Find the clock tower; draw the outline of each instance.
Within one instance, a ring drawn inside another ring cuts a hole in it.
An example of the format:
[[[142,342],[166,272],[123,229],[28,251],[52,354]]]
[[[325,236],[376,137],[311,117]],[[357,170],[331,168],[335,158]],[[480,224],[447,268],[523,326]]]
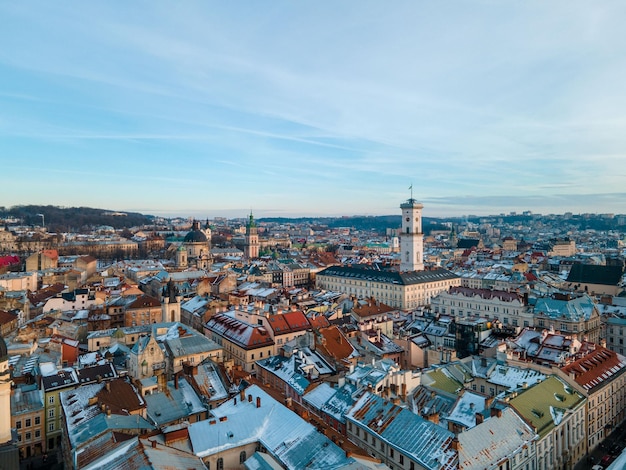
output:
[[[401,256],[400,267],[400,272],[417,271],[424,270],[423,255],[422,211],[423,205],[415,200],[411,193],[411,198],[401,204],[402,216],[402,221],[400,237],[400,252]]]

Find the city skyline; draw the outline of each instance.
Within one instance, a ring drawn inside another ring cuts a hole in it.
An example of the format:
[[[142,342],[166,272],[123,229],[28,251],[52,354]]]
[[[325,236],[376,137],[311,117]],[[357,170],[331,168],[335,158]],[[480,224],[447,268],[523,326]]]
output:
[[[50,204],[61,206],[82,206],[166,216],[243,217],[252,210],[256,217],[395,215],[400,202],[412,195],[424,204],[424,217],[438,217],[531,211],[538,213],[624,213],[626,205],[624,150],[626,142],[624,75],[626,68],[622,22],[626,8],[621,2],[461,2],[453,4],[408,1],[389,4],[369,1],[259,4],[120,2],[0,3],[0,145],[3,180],[0,205]]]

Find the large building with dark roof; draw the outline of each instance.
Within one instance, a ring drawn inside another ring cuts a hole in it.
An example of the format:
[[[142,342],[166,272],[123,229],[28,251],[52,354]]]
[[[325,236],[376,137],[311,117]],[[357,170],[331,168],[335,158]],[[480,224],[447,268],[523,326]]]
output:
[[[406,310],[429,304],[432,298],[442,291],[446,291],[451,287],[460,286],[461,278],[448,270],[440,269],[407,272],[383,271],[367,267],[332,266],[316,274],[316,281],[317,288],[354,295],[359,298],[365,298],[372,297],[392,307]]]
[[[448,288],[461,285],[461,278],[455,274],[444,269],[432,269],[424,270],[423,255],[422,209],[423,205],[412,198],[401,204],[402,215],[400,271],[374,269],[370,267],[332,266],[316,274],[316,287],[319,288],[352,295],[358,298],[372,298],[394,308],[408,310],[429,304],[431,299],[440,292],[448,290]]]
[[[574,263],[571,268],[567,280],[568,287],[580,292],[585,292],[591,294],[604,294],[616,296],[624,289],[620,285],[624,271],[623,265],[597,265],[578,263]]]

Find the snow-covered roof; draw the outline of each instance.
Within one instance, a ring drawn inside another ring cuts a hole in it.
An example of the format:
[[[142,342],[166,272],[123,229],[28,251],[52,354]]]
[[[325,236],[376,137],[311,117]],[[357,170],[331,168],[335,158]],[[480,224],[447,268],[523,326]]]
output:
[[[191,424],[188,428],[194,454],[203,458],[218,452],[258,442],[266,448],[269,454],[281,462],[286,468],[338,469],[353,461],[344,451],[323,435],[318,432],[315,427],[275,400],[258,386],[254,385],[243,392],[251,397],[251,401],[241,399],[237,396],[211,411],[215,418]]]
[[[507,407],[501,413],[499,417],[495,416],[487,419],[481,424],[458,435],[460,445],[458,468],[462,470],[481,470],[492,467],[494,463],[515,453],[535,439],[535,433],[514,411]]]

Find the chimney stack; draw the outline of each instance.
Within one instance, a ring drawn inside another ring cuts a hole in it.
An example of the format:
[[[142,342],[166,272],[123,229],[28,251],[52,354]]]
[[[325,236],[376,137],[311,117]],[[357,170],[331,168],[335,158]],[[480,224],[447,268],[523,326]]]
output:
[[[451,447],[453,450],[458,451],[460,447],[459,440],[458,442],[458,437],[454,437],[451,443]]]
[[[257,396],[256,399],[256,407],[259,408],[261,407],[261,398]]]
[[[152,448],[156,448],[157,447],[157,443],[156,440],[152,440],[151,442],[151,446]]]

